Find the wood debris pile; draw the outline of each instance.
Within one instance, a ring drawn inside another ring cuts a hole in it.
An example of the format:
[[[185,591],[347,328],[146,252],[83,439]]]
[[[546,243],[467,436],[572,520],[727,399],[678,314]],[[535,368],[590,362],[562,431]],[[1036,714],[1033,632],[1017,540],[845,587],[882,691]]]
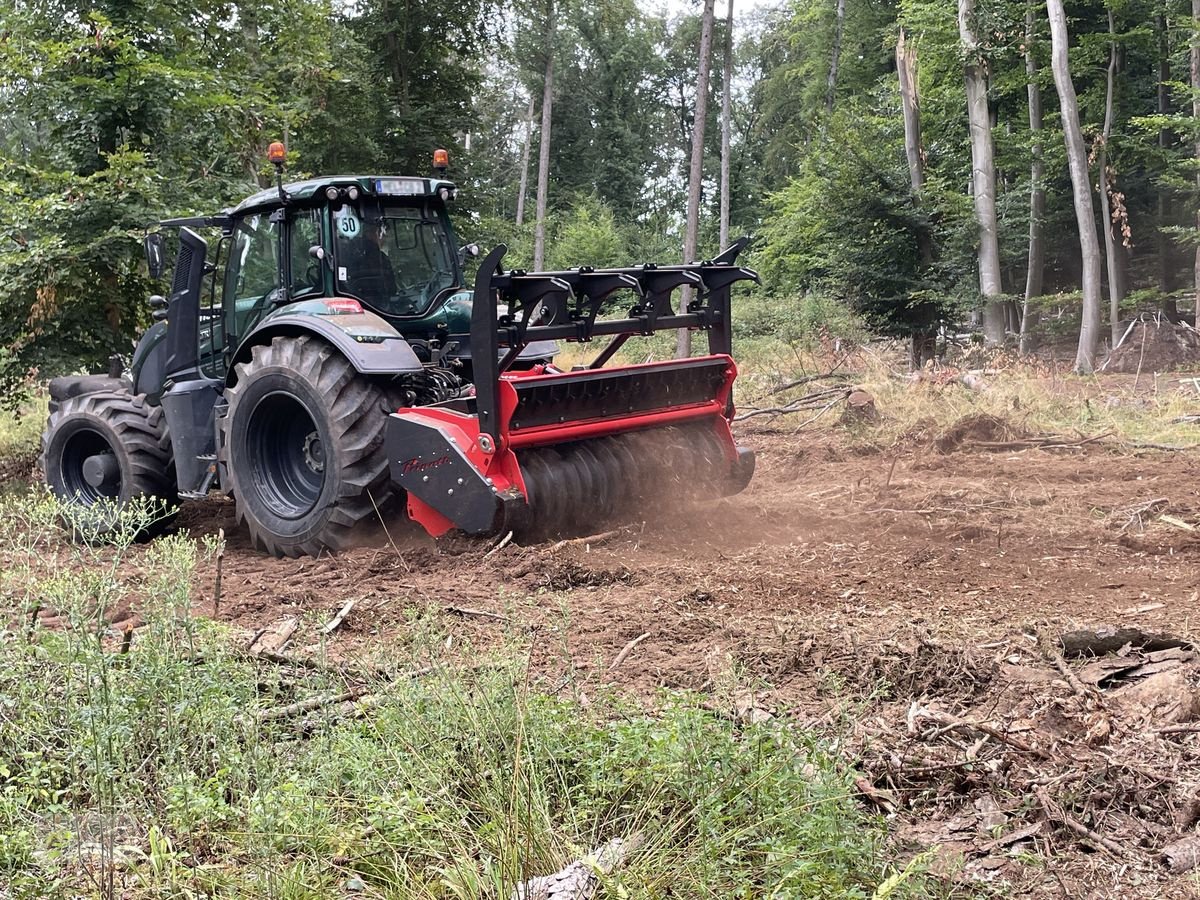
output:
[[[1152,879],[1200,865],[1200,652],[1187,641],[1126,626],[1075,630],[1055,637],[1027,633],[980,648],[948,648],[926,641],[885,644],[867,669],[872,677],[901,679],[893,703],[859,719],[856,747],[849,751],[863,774],[856,782],[864,802],[889,817],[898,841],[914,852],[933,847],[946,874],[958,879],[1019,883],[1032,877],[1023,860],[1077,854],[1092,867],[1140,871]]]

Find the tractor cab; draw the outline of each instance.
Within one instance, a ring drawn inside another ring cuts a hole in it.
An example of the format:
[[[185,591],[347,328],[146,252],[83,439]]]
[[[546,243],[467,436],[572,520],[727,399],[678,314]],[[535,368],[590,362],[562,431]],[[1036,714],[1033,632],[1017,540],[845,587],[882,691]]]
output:
[[[437,178],[349,176],[312,179],[263,190],[217,216],[175,218],[161,223],[164,227],[217,232],[215,251],[205,241],[204,282],[200,295],[200,360],[210,375],[223,376],[242,342],[267,320],[285,309],[309,315],[343,315],[354,311],[376,316],[429,352],[440,350],[452,332],[466,333],[469,326],[469,305],[463,303],[463,262],[470,249],[459,246],[446,206],[457,191],[451,182]],[[196,264],[195,254],[182,254],[177,265],[175,282],[186,281],[189,272],[178,270]],[[160,236],[148,237],[148,257],[162,256]],[[196,250],[195,233],[180,236]]]

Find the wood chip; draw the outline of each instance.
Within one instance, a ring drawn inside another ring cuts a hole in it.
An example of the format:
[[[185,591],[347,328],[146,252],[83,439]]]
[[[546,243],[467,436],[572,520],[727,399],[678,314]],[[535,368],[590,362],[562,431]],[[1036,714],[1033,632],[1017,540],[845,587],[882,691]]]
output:
[[[249,647],[250,652],[255,654],[265,652],[280,653],[291,640],[300,625],[300,617],[290,616],[279,620],[255,636]]]
[[[357,599],[352,599],[345,603],[338,613],[321,628],[321,633],[325,635],[331,634],[340,627],[358,602]]]

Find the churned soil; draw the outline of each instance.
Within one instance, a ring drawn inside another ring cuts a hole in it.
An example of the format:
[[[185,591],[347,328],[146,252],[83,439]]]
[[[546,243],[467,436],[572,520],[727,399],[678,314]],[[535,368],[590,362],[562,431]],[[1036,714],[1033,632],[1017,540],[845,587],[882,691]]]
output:
[[[300,619],[285,653],[328,660],[419,665],[433,655],[474,663],[494,651],[526,653],[541,689],[576,695],[616,688],[652,707],[662,688],[702,692],[715,710],[733,717],[778,717],[838,738],[837,749],[857,771],[861,803],[886,817],[899,860],[934,847],[929,865],[952,883],[993,883],[1015,896],[1193,896],[1192,876],[1172,874],[1161,851],[1191,833],[1200,813],[1200,726],[1199,663],[1191,649],[1200,601],[1200,483],[1195,455],[1090,442],[1040,445],[1011,423],[979,417],[934,434],[915,433],[890,446],[862,449],[835,430],[809,433],[742,428],[738,438],[758,453],[758,471],[744,494],[673,511],[645,510],[645,519],[594,541],[521,545],[452,538],[434,542],[401,520],[389,523],[390,539],[333,557],[279,561],[254,552],[234,519],[232,502],[212,500],[185,506],[178,523],[196,537],[224,532],[220,604],[214,604],[216,560],[204,560],[197,579],[194,609],[242,631],[247,644],[282,620]],[[1063,634],[1125,627],[1132,637],[1116,648],[1064,649]],[[325,635],[322,627],[351,599],[356,602],[339,627]],[[115,627],[138,623],[136,606],[115,613]],[[1167,650],[1143,647],[1138,635],[1166,636]]]

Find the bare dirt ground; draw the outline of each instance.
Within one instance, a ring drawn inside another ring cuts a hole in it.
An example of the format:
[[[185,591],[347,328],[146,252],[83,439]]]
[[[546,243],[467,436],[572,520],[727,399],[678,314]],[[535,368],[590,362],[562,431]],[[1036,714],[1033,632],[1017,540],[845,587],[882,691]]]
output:
[[[1196,454],[1119,448],[1104,442],[1040,441],[1001,421],[977,417],[948,430],[915,429],[894,445],[857,449],[836,429],[791,435],[787,424],[741,428],[739,438],[758,452],[759,470],[745,494],[639,524],[594,544],[506,546],[456,539],[433,542],[396,521],[389,543],[317,560],[274,560],[252,551],[234,522],[232,504],[214,500],[185,507],[179,523],[198,536],[226,531],[220,606],[213,605],[214,562],[203,563],[195,609],[253,635],[292,615],[303,621],[286,652],[344,660],[419,657],[433,646],[465,660],[502,648],[526,651],[542,689],[588,694],[614,686],[652,705],[660,688],[705,691],[715,708],[732,716],[776,716],[839,738],[838,749],[859,772],[861,802],[887,817],[899,859],[934,847],[931,865],[954,883],[990,884],[1009,897],[1190,897],[1200,894],[1191,874],[1173,874],[1162,851],[1192,833],[1200,810],[1200,663],[1189,641],[1200,638],[1193,616],[1200,604],[1200,487]],[[1110,643],[1064,644],[1060,638],[1079,629],[1125,628]],[[342,626],[325,638],[318,630],[351,598],[357,602]],[[111,617],[136,622],[135,608]]]

